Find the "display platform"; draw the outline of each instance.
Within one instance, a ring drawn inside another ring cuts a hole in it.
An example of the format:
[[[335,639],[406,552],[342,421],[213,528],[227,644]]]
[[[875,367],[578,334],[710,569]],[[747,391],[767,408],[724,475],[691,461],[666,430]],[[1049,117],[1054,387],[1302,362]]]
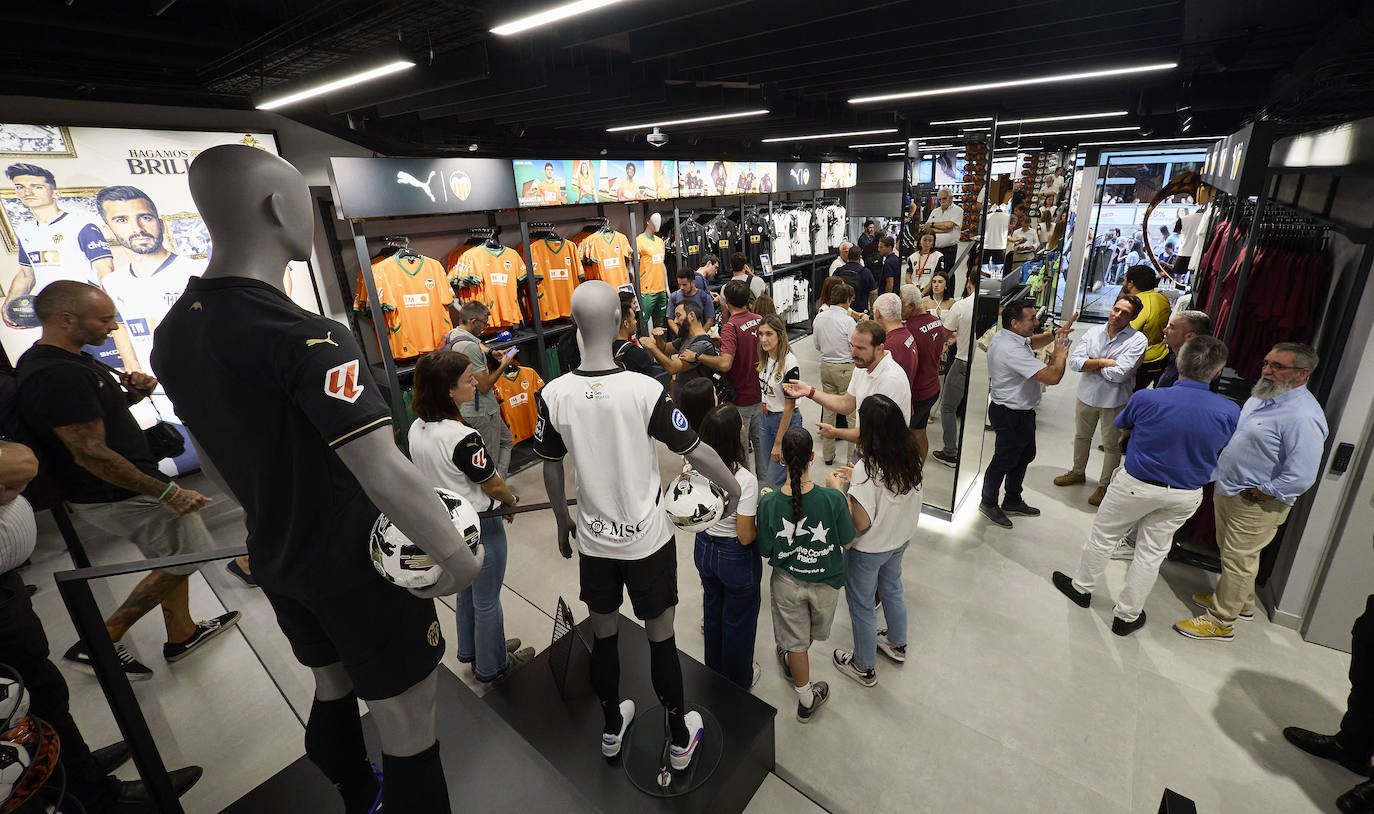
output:
[[[680,653],[687,704],[707,708],[724,731],[718,768],[705,783],[686,795],[668,798],[651,797],[632,785],[618,760],[609,762],[598,751],[603,718],[588,679],[588,649],[575,641],[572,648],[551,647],[505,683],[486,694],[484,701],[543,756],[601,812],[656,812],[732,814],[743,811],[774,766],[774,708],[688,656]],[[634,699],[638,709],[649,712],[659,707],[650,679],[648,642],[643,629],[621,615],[619,633],[622,696]],[[663,727],[661,715],[636,716],[631,738],[659,737]],[[560,653],[567,660],[566,698],[561,697],[549,661],[551,653]],[[585,621],[576,632],[589,642],[592,638]]]
[[[605,810],[591,805],[567,779],[446,668],[439,669],[437,727],[453,810],[476,812],[518,811],[522,814],[593,814]],[[224,810],[222,814],[341,814],[344,806],[328,780],[304,755]],[[364,731],[372,759],[380,765],[381,749],[369,715],[363,718]]]

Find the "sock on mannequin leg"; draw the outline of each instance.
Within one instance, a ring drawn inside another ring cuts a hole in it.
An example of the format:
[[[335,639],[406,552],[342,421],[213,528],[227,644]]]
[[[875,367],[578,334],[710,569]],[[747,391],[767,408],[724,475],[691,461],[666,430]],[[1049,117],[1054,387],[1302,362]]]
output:
[[[351,693],[341,698],[328,701],[314,700],[305,731],[305,750],[308,757],[336,787],[344,801],[346,814],[363,814],[369,810],[377,796],[377,781],[370,763],[363,737],[356,696]]]
[[[671,739],[676,746],[685,747],[689,741],[689,734],[683,718],[685,713],[684,686],[680,662],[675,644],[675,636],[662,641],[650,641],[651,679],[660,702],[667,712]]]
[[[447,786],[440,758],[440,748],[438,741],[420,753],[406,757],[383,755],[383,811],[410,814],[451,814]]]
[[[601,705],[605,721],[603,732],[614,734],[620,731],[622,724],[622,718],[619,707],[620,701],[618,687],[620,668],[618,649],[618,634],[603,638],[595,638],[590,659],[591,682]]]

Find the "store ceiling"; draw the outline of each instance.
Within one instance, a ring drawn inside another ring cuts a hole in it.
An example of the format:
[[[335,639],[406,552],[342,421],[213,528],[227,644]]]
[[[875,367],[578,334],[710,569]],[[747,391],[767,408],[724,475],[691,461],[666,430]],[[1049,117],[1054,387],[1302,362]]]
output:
[[[71,0],[63,4],[4,4],[0,20],[16,43],[0,57],[0,87],[13,94],[249,109],[252,95],[400,39],[421,61],[416,69],[280,111],[389,154],[464,152],[475,143],[480,154],[531,155],[607,148],[619,155],[652,154],[641,133],[605,133],[609,126],[764,107],[768,117],[668,127],[670,154],[728,158],[737,155],[884,157],[884,148],[850,152],[848,144],[898,140],[900,135],[761,144],[762,137],[910,126],[912,135],[953,133],[954,127],[929,127],[928,121],[997,114],[1007,119],[1114,110],[1131,110],[1124,123],[1144,125],[1155,137],[1177,134],[1180,102],[1193,106],[1192,135],[1227,134],[1257,114],[1277,120],[1285,131],[1298,131],[1374,113],[1374,4],[1348,0],[1312,0],[1297,4],[1272,0],[999,0],[976,4],[873,0],[864,4],[810,0],[632,0],[540,30],[502,39],[487,29],[560,0],[505,0],[498,2],[320,0],[241,0],[214,4],[193,0]],[[1174,60],[1179,69],[1157,74],[856,106],[849,97]]]

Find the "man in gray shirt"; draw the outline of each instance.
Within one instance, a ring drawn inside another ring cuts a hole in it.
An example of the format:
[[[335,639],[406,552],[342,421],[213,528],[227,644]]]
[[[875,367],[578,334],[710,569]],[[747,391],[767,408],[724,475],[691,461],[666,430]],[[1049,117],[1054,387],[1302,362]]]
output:
[[[847,392],[854,368],[849,342],[857,322],[848,313],[854,290],[845,283],[837,282],[829,290],[827,308],[819,312],[813,320],[813,340],[820,356],[820,375],[822,392],[839,396]],[[832,437],[823,437],[822,442],[823,457],[826,464],[831,466],[835,458],[836,440]],[[822,422],[835,426],[837,419],[835,411],[822,408]]]
[[[695,301],[702,310],[702,324],[705,331],[709,332],[715,321],[716,309],[713,298],[702,275],[686,268],[680,268],[676,276],[678,289],[669,294],[668,311],[670,322],[674,320],[678,303],[686,301]]]
[[[993,522],[1006,528],[1013,527],[1008,514],[1038,516],[1040,511],[1026,504],[1022,496],[1023,481],[1028,466],[1035,456],[1035,410],[1041,399],[1043,385],[1058,384],[1064,375],[1069,347],[1068,335],[1076,315],[1055,331],[1033,334],[1037,321],[1035,303],[1028,298],[1012,302],[1003,309],[1001,317],[1002,328],[992,339],[987,353],[991,403],[988,409],[988,418],[995,432],[995,451],[985,473],[979,510]],[[1034,351],[1053,343],[1053,364],[1046,365],[1034,355]],[[998,499],[1005,481],[1005,498],[1000,505]]]
[[[466,355],[471,362],[471,369],[477,380],[477,389],[473,401],[459,405],[464,423],[477,430],[486,449],[494,456],[497,472],[503,478],[507,476],[513,441],[513,436],[501,416],[494,385],[514,357],[516,349],[512,348],[500,355],[499,363],[494,372],[488,369],[488,348],[478,338],[490,319],[490,309],[480,302],[468,301],[461,309],[459,326],[449,333],[446,347]]]

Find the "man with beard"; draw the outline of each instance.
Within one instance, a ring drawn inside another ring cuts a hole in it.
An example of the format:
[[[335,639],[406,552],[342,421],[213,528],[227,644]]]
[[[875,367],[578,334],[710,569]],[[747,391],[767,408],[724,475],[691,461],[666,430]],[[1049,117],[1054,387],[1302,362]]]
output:
[[[1206,611],[1198,617],[1177,622],[1174,627],[1180,634],[1199,640],[1232,640],[1236,618],[1253,619],[1254,585],[1262,550],[1273,538],[1295,502],[1316,480],[1328,428],[1322,407],[1305,386],[1319,360],[1313,347],[1298,343],[1277,343],[1265,357],[1261,365],[1261,376],[1241,412],[1236,431],[1219,458],[1215,472],[1215,498],[1216,535],[1222,563],[1221,577],[1213,594],[1193,594],[1193,602]]]

